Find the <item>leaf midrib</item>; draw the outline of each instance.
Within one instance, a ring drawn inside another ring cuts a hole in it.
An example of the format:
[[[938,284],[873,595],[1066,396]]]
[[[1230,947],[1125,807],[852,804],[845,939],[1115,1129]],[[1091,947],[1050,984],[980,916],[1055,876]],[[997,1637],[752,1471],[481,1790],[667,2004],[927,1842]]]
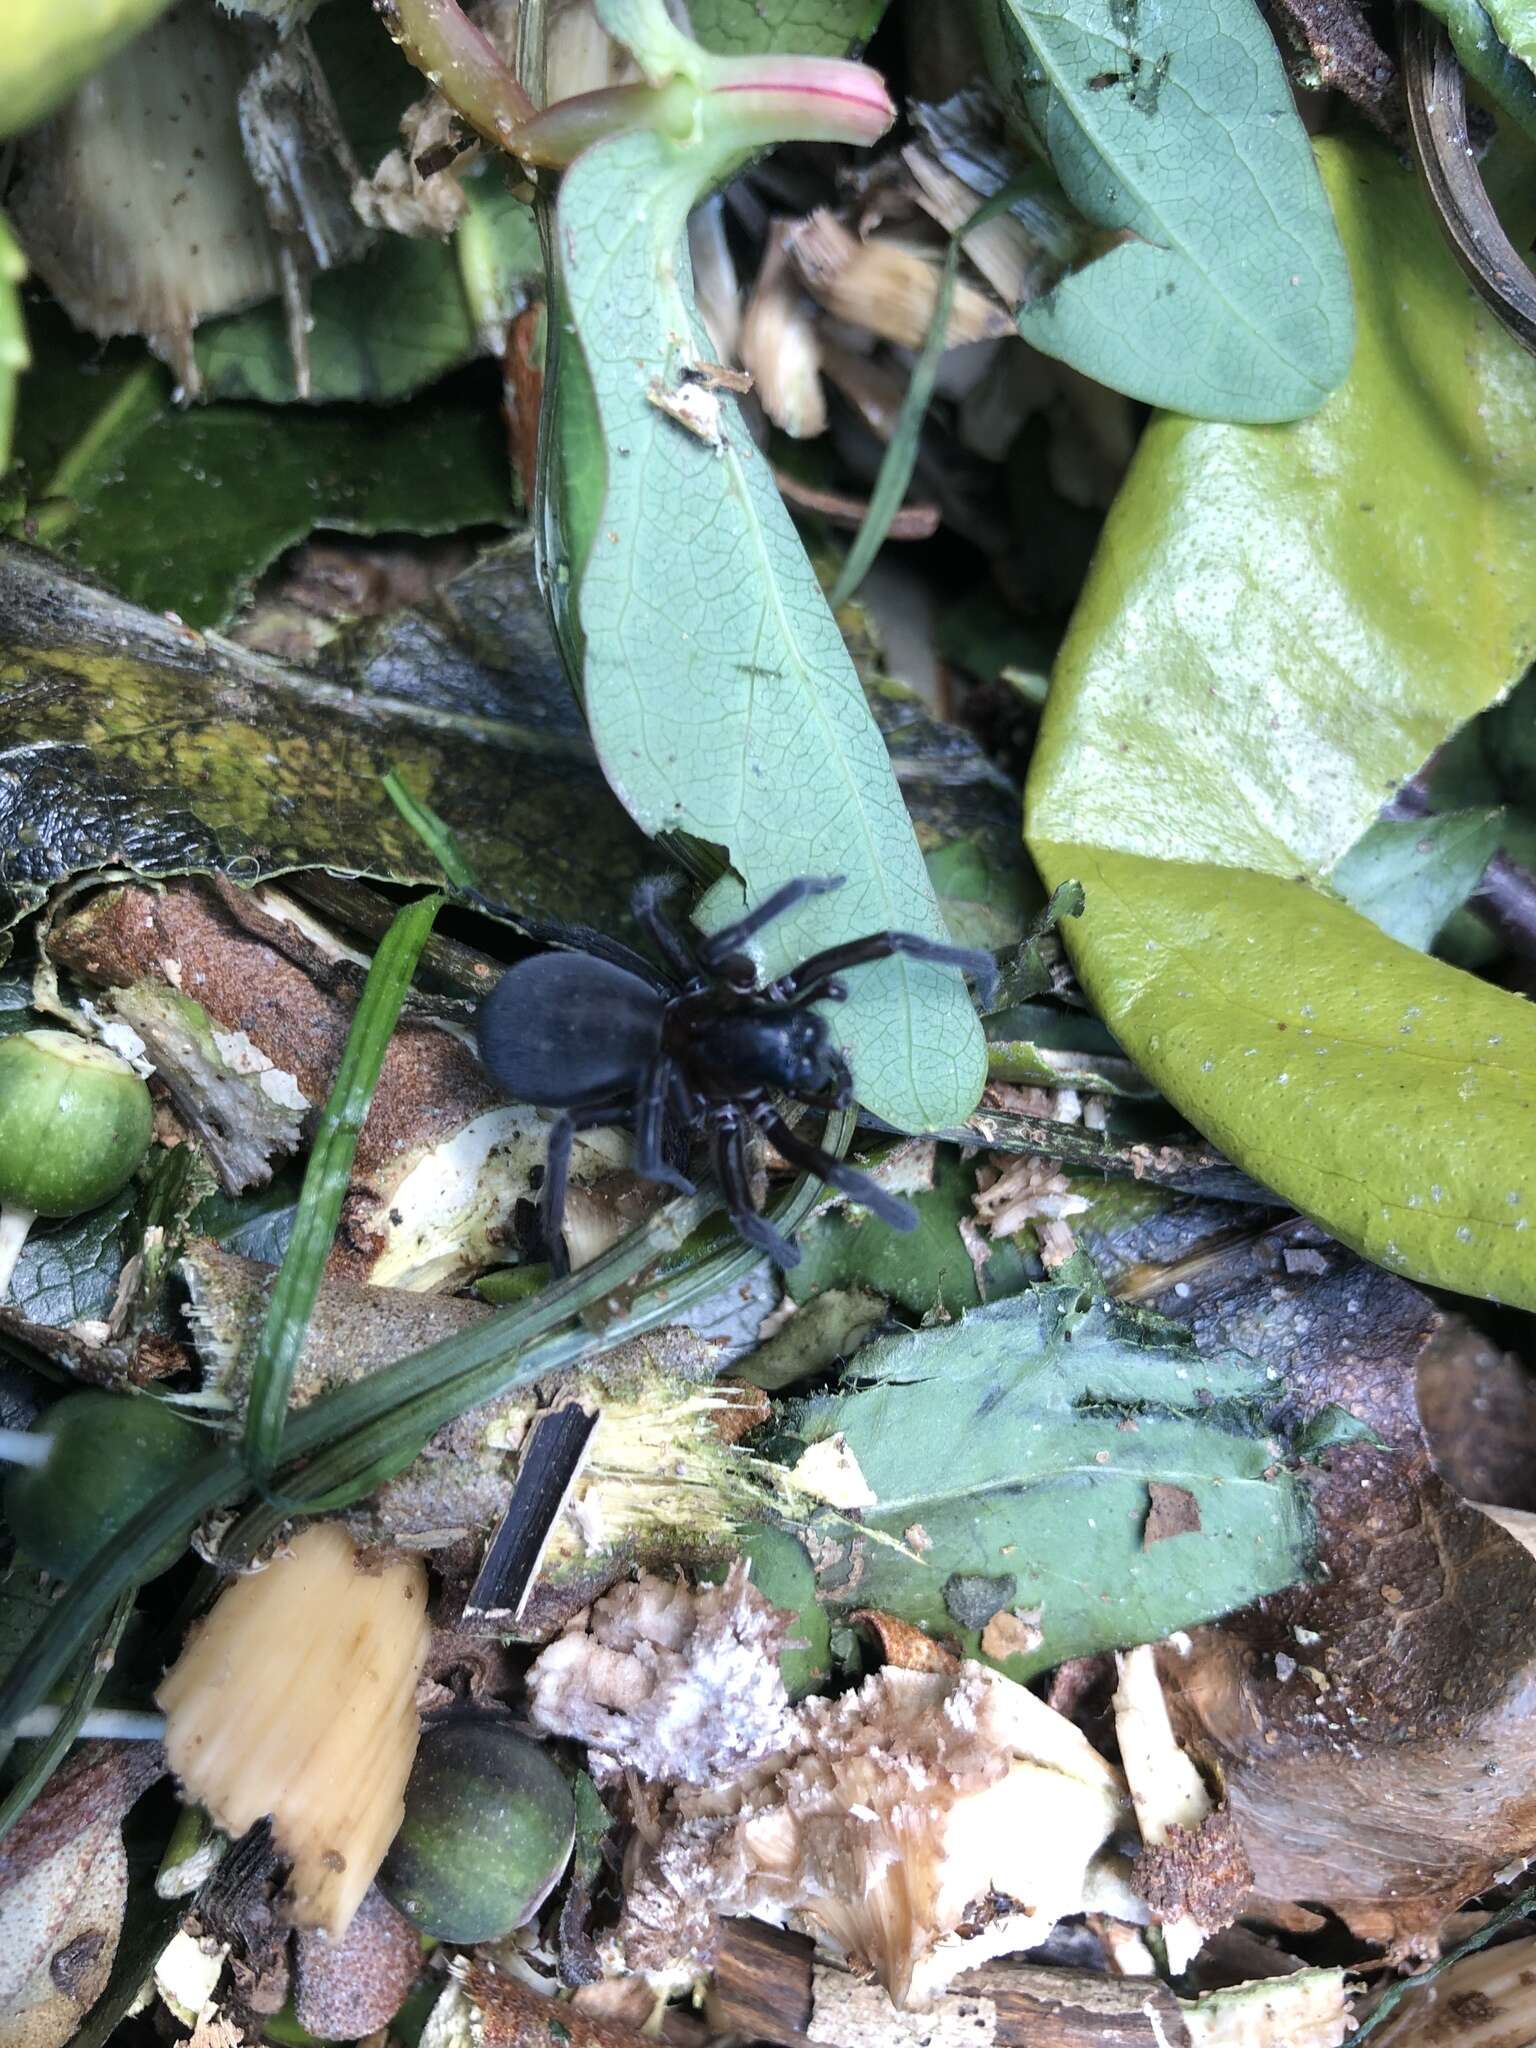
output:
[[[1099,130],[1089,121],[1087,105],[1049,54],[1044,36],[1038,43],[1025,25],[1027,0],[1009,0],[1010,8],[1046,76],[1068,110],[1081,135],[1160,225],[1170,226],[1161,208],[1153,203],[1138,180],[1124,168],[1122,157],[1099,145]],[[1233,316],[1237,324],[1263,346],[1275,360],[1324,397],[1331,388],[1281,349],[1274,337],[1250,317],[1210,269],[1194,255],[1184,235],[1171,227],[1167,245],[1156,245],[1187,262],[1207,282],[1215,297]],[[1125,57],[1136,53],[1111,35],[1100,39]],[[1166,83],[1190,97],[1188,89],[1170,75]],[[1307,252],[1296,245],[1310,268],[1315,268]],[[1270,208],[1277,230],[1284,225]],[[1231,137],[1233,130],[1220,121],[1224,133]],[[1088,37],[1094,32],[1081,28],[1077,32]],[[1247,167],[1240,152],[1234,151],[1237,160]]]

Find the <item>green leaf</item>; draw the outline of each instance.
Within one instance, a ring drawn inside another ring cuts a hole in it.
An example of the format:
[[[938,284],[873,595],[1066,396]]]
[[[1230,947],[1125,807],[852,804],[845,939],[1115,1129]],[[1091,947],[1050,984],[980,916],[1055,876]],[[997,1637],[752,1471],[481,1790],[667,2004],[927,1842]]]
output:
[[[741,1553],[750,1563],[752,1582],[767,1601],[791,1615],[788,1639],[780,1657],[781,1672],[790,1697],[797,1700],[825,1684],[830,1668],[828,1616],[817,1597],[815,1572],[805,1547],[791,1530],[762,1522],[744,1526],[739,1532]],[[723,1577],[723,1569],[701,1572],[705,1579]]]
[[[784,1277],[788,1293],[795,1303],[806,1303],[832,1289],[867,1288],[918,1316],[958,1314],[983,1300],[973,1263],[959,1229],[961,1220],[972,1216],[976,1158],[947,1147],[939,1152],[932,1188],[908,1197],[920,1218],[915,1232],[898,1234],[843,1206],[824,1208],[800,1234],[801,1263]],[[987,1265],[987,1295],[992,1298],[1021,1288],[1030,1276],[1023,1257],[1011,1244],[999,1243]]]
[[[1070,199],[1090,220],[1125,237],[1018,313],[1019,330],[1034,346],[1135,397],[1214,420],[1279,421],[1310,414],[1346,375],[1353,343],[1348,271],[1273,38],[1253,0],[1187,0],[1168,8],[1130,0],[1004,0],[1016,37],[993,42],[997,83],[1041,141]]]
[[[1445,249],[1417,183],[1378,144],[1324,144],[1325,169],[1354,265],[1362,331],[1349,383],[1312,421],[1269,431],[1155,419],[1121,490],[1060,658],[1030,775],[1029,842],[1047,881],[1081,880],[1086,910],[1064,933],[1085,987],[1124,1050],[1189,1120],[1240,1166],[1367,1256],[1426,1282],[1536,1306],[1536,1248],[1527,1233],[1536,1191],[1529,1138],[1536,1073],[1536,1014],[1526,1002],[1394,943],[1321,887],[1396,788],[1460,725],[1512,685],[1536,648],[1536,366],[1478,303]]]
[[[1452,812],[1417,820],[1382,820],[1371,826],[1331,872],[1330,883],[1337,893],[1392,938],[1419,951],[1428,951],[1448,918],[1470,898],[1499,843],[1503,813],[1493,812]]]
[[[318,276],[311,284],[310,362],[313,399],[326,402],[387,402],[407,398],[485,351],[459,266],[457,243],[386,235],[368,260]],[[197,337],[196,354],[208,397],[288,405],[296,400],[285,310],[276,299],[248,312],[206,324]],[[490,168],[465,186],[472,212],[458,235],[473,234],[477,256],[502,296],[512,297],[543,274],[538,235],[532,214],[509,194],[498,170]],[[375,431],[387,430],[388,415],[375,419]]]
[[[1281,1462],[1264,1405],[1274,1394],[1265,1370],[1234,1353],[1202,1358],[1177,1327],[1057,1286],[974,1310],[956,1323],[878,1342],[862,1350],[839,1392],[790,1407],[787,1426],[801,1445],[841,1434],[878,1504],[861,1511],[860,1527],[893,1540],[885,1543],[829,1521],[817,1533],[839,1542],[844,1556],[820,1572],[823,1600],[889,1611],[941,1637],[956,1633],[957,1579],[999,1580],[994,1605],[1039,1612],[1040,1646],[1003,1666],[1021,1680],[1072,1657],[1159,1639],[1299,1581],[1312,1562],[1312,1534],[1302,1489]],[[1195,1497],[1199,1528],[1147,1543],[1151,1482],[1181,1488]],[[968,1651],[977,1646],[975,1625],[960,1631]]]
[[[840,56],[852,45],[868,42],[885,10],[888,0],[695,0],[689,11],[694,36],[709,50],[723,55],[745,55],[769,51],[789,51]]]
[[[279,1455],[290,1387],[348,1188],[356,1146],[406,992],[444,898],[432,894],[401,909],[374,955],[333,1083],[315,1133],[292,1231],[250,1366],[244,1449],[248,1464],[257,1479],[268,1478]]]
[[[137,1193],[132,1183],[104,1205],[81,1216],[54,1225],[42,1224],[30,1233],[17,1265],[6,1305],[33,1323],[61,1330],[78,1321],[106,1318],[115,1300],[119,1276],[132,1243]]]
[[[63,7],[54,0],[8,0],[0,14],[0,139],[35,126],[71,96],[87,77],[162,13],[169,0],[71,0]]]
[[[727,159],[724,147],[675,150],[651,134],[633,134],[596,146],[579,159],[562,182],[551,247],[607,463],[600,513],[578,527],[567,489],[563,543],[572,599],[566,637],[583,642],[581,694],[608,782],[647,833],[681,833],[723,850],[752,903],[797,875],[845,875],[845,887],[800,905],[764,936],[764,959],[775,969],[834,942],[892,926],[943,939],[943,923],[892,771],[841,637],[775,486],[730,395],[686,382],[687,369],[711,356],[692,304],[683,232],[689,209]],[[980,1031],[960,977],[929,964],[897,960],[859,970],[835,1028],[849,1055],[861,1102],[904,1130],[952,1124],[975,1104],[985,1069]],[[703,404],[702,439],[658,407],[690,389]],[[720,924],[741,908],[739,888],[714,893],[706,914]],[[562,420],[584,411],[566,384],[570,348],[560,353]]]
[[[252,580],[285,548],[321,525],[366,534],[395,530],[431,534],[511,520],[510,483],[503,454],[473,397],[440,395],[399,411],[287,408],[281,415],[228,404],[180,410],[171,403],[172,379],[135,344],[114,345],[86,385],[81,366],[101,352],[55,317],[37,327],[35,368],[25,377],[15,451],[27,467],[33,495],[47,501],[37,519],[38,535],[152,610],[172,610],[193,625],[219,625],[235,609]],[[82,420],[82,392],[92,407]]]

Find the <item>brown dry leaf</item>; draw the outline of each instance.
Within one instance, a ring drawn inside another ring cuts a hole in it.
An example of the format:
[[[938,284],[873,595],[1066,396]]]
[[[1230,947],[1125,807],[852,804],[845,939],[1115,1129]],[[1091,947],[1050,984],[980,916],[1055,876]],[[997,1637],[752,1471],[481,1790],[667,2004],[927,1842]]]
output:
[[[960,1659],[912,1624],[896,1616],[872,1609],[862,1609],[851,1613],[852,1625],[866,1627],[878,1640],[883,1664],[904,1670],[954,1675],[960,1670]]]
[[[1418,1408],[1436,1469],[1458,1493],[1475,1502],[1527,1511],[1536,1510],[1536,1380],[1516,1353],[1500,1349],[1459,1314],[1446,1314],[1419,1356],[1416,1380]]]
[[[1198,1502],[1194,1494],[1184,1487],[1159,1481],[1148,1481],[1148,1491],[1151,1503],[1143,1533],[1143,1548],[1149,1548],[1156,1543],[1184,1533],[1198,1533],[1202,1526]]]
[[[549,2048],[561,2040],[570,2048],[645,2048],[652,2039],[629,2026],[584,2014],[568,2003],[544,1998],[512,1977],[500,1975],[483,1962],[472,1962],[463,1983],[480,2021],[474,2035],[481,2048]]]
[[[0,2048],[63,2048],[106,1985],[118,1946],[127,1894],[127,1864],[121,1834],[122,1817],[145,1789],[165,1772],[165,1759],[156,1744],[82,1744],[0,1846]]]
[[[1161,1668],[1176,1726],[1186,1747],[1223,1783],[1253,1868],[1258,1903],[1315,1902],[1337,1911],[1360,1937],[1389,1943],[1396,1956],[1434,1955],[1444,1917],[1509,1865],[1536,1853],[1536,1673],[1528,1619],[1536,1598],[1536,1562],[1520,1542],[1437,1480],[1425,1459],[1357,1443],[1330,1451],[1312,1480],[1326,1579],[1278,1595],[1195,1635],[1188,1655],[1165,1649]]]

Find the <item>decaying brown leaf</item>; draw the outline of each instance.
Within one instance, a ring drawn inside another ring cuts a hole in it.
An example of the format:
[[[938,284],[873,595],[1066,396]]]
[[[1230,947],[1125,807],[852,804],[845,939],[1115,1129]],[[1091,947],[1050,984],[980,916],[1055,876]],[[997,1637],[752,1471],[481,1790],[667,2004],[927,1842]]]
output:
[[[1187,1655],[1166,1648],[1160,1664],[1181,1738],[1224,1786],[1253,1870],[1258,1903],[1313,1902],[1332,1908],[1360,1935],[1407,1957],[1436,1954],[1441,1923],[1456,1906],[1536,1850],[1536,1804],[1530,1760],[1536,1748],[1536,1677],[1528,1624],[1536,1592],[1536,1564],[1527,1548],[1489,1516],[1459,1500],[1430,1470],[1427,1459],[1355,1443],[1327,1453],[1312,1483],[1326,1576],[1196,1633]]]
[[[920,348],[932,323],[938,297],[940,269],[935,257],[919,246],[884,236],[861,240],[824,208],[788,229],[784,242],[807,289],[832,315],[904,347]],[[1010,316],[985,293],[961,279],[956,286],[945,338],[947,348],[1016,334]]]
[[[156,1744],[90,1743],[81,1746],[0,1845],[0,2048],[62,2048],[105,1987],[118,1946],[127,1897],[128,1869],[121,1829],[126,1811],[165,1770],[165,1757]]]

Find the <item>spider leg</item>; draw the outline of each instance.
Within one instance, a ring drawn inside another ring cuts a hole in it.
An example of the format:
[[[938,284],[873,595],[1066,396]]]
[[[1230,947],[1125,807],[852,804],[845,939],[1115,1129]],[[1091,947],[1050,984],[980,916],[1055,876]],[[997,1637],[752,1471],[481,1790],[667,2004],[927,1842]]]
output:
[[[692,948],[662,909],[662,905],[676,890],[677,878],[673,876],[644,878],[637,886],[631,898],[634,915],[648,935],[671,973],[685,983],[698,977],[699,965]]]
[[[663,1155],[663,1136],[666,1110],[675,1072],[673,1061],[663,1056],[654,1060],[646,1072],[636,1101],[634,1171],[643,1178],[690,1196],[696,1191],[693,1183],[666,1161]]]
[[[908,1202],[885,1191],[869,1176],[798,1136],[771,1105],[764,1104],[752,1113],[782,1156],[791,1164],[818,1176],[824,1183],[852,1197],[891,1228],[901,1231],[916,1229],[920,1218]]]
[[[845,876],[822,878],[802,877],[783,884],[741,919],[704,939],[699,946],[699,957],[706,969],[713,971],[730,955],[740,950],[745,943],[799,902],[843,887]]]
[[[956,967],[976,977],[984,1004],[991,1001],[999,979],[996,963],[989,952],[932,941],[916,934],[885,930],[823,950],[780,978],[769,991],[780,999],[799,1002],[825,999],[841,973],[847,969],[899,955]]]
[[[786,1270],[799,1264],[801,1252],[757,1211],[753,1203],[742,1126],[734,1121],[716,1124],[711,1136],[711,1151],[714,1170],[724,1195],[730,1220],[740,1236]]]
[[[620,1124],[631,1120],[631,1109],[611,1106],[583,1112],[563,1111],[550,1129],[540,1201],[541,1226],[545,1239],[551,1278],[565,1278],[570,1269],[562,1236],[570,1159],[575,1135],[582,1130]]]

